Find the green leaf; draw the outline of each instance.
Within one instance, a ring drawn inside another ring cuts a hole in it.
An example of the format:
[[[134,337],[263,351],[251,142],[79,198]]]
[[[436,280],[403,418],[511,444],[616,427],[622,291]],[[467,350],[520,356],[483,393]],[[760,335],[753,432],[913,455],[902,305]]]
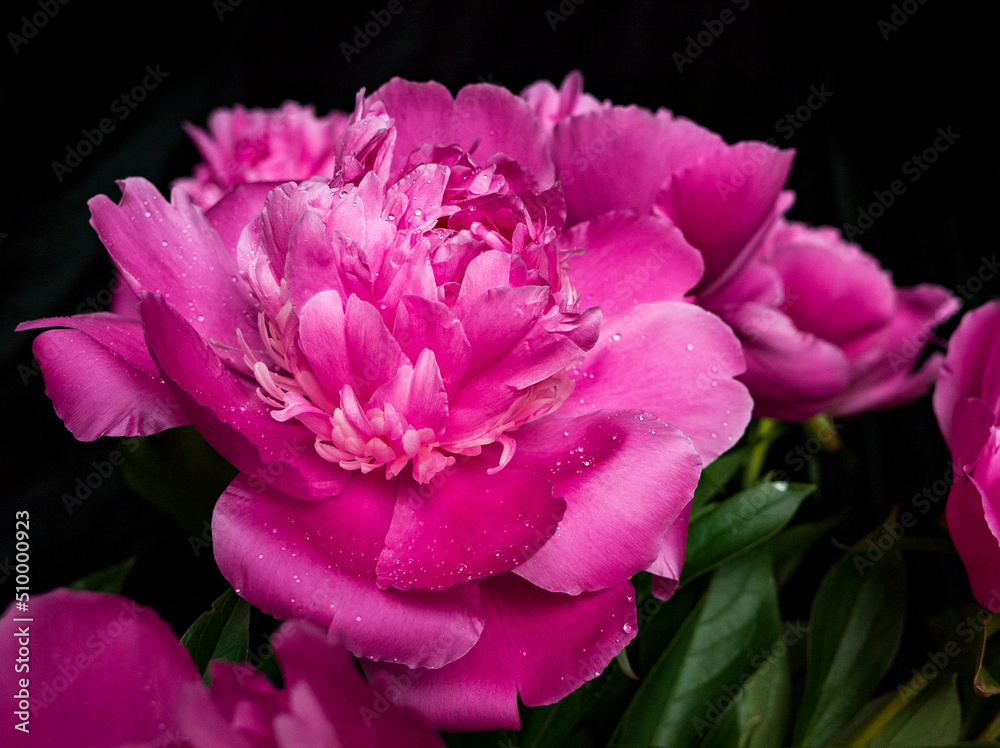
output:
[[[767,657],[780,633],[781,624],[770,558],[765,549],[760,547],[719,568],[707,591],[673,641],[647,676],[618,726],[614,740],[615,745],[651,745],[675,748],[699,745],[740,688]]]
[[[136,562],[136,558],[132,557],[116,565],[92,573],[77,580],[69,585],[69,589],[103,592],[114,594],[120,594],[126,579]]]
[[[719,494],[749,459],[751,451],[749,447],[744,447],[726,452],[703,469],[698,485],[691,502],[693,512]]]
[[[769,546],[774,560],[775,576],[780,591],[792,575],[798,568],[806,554],[816,543],[829,534],[832,529],[844,518],[845,513],[837,516],[814,522],[798,523],[783,530],[770,541]]]
[[[993,696],[1000,692],[1000,683],[985,663],[987,656],[987,643],[989,639],[1000,627],[1000,616],[990,616],[979,637],[980,641],[979,653],[974,682],[975,690],[982,696]]]
[[[905,614],[905,585],[903,564],[899,552],[882,553],[872,562],[870,547],[861,548],[871,535],[843,556],[824,577],[813,603],[810,621],[807,674],[802,701],[796,722],[793,742],[797,745],[812,746],[823,744],[863,706],[887,672],[899,645]]]
[[[804,499],[815,489],[811,485],[767,482],[743,491],[719,503],[706,505],[702,513],[692,519],[688,535],[686,556],[682,576],[683,584],[727,561],[774,536],[790,521]]]
[[[869,748],[883,748],[889,746],[908,748],[915,746],[932,746],[955,743],[961,738],[961,709],[957,689],[957,673],[948,673],[941,675],[924,688],[918,697],[910,702],[887,723],[868,743]]]
[[[213,660],[224,660],[230,662],[245,662],[248,656],[250,606],[230,588],[212,603],[212,609],[202,614],[182,636],[181,641],[187,648],[200,672],[204,674],[209,663]]]

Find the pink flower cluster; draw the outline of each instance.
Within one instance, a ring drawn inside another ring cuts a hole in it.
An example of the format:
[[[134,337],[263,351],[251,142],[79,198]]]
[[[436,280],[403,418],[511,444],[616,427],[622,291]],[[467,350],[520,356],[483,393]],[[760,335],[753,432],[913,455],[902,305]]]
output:
[[[19,329],[49,328],[34,343],[56,411],[78,438],[146,434],[190,423],[241,472],[215,507],[212,531],[217,562],[238,593],[273,616],[318,624],[360,658],[372,683],[406,674],[416,685],[400,697],[445,730],[517,727],[519,706],[553,703],[598,674],[636,634],[633,575],[648,569],[665,599],[680,580],[691,498],[703,466],[737,443],[752,413],[801,420],[822,411],[843,415],[911,400],[928,389],[941,363],[937,356],[913,370],[931,328],[958,308],[953,296],[934,286],[898,290],[874,260],[833,232],[785,221],[792,199],[784,189],[793,155],[761,143],[726,144],[719,136],[669,112],[614,106],[583,93],[580,74],[570,74],[559,89],[540,81],[518,96],[491,84],[467,86],[454,97],[442,85],[394,79],[369,96],[359,93],[353,113],[319,118],[292,103],[273,113],[239,109],[213,114],[209,132],[191,131],[207,162],[176,185],[169,203],[143,178],[124,180],[120,204],[100,195],[91,201],[92,221],[129,290],[110,313],[38,320]]]

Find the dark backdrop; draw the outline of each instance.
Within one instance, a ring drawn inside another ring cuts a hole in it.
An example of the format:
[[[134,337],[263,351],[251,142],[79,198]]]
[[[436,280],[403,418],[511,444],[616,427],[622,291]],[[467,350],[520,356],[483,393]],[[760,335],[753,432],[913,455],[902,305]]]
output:
[[[253,0],[166,4],[35,1],[9,3],[2,16],[0,112],[4,191],[0,206],[0,240],[6,289],[0,322],[0,370],[4,467],[0,519],[0,603],[13,596],[13,511],[32,512],[32,591],[37,593],[133,555],[139,558],[125,592],[156,607],[181,631],[225,586],[208,553],[194,554],[187,531],[129,490],[119,469],[69,514],[60,497],[122,445],[115,439],[76,443],[55,415],[32,363],[29,333],[12,333],[17,321],[99,307],[114,274],[89,224],[85,200],[100,192],[119,197],[114,179],[141,174],[165,191],[173,178],[189,173],[198,156],[179,128],[184,120],[203,125],[211,108],[235,103],[273,108],[287,98],[315,104],[319,111],[351,108],[358,88],[373,90],[392,76],[438,80],[453,90],[469,82],[490,81],[517,91],[539,77],[559,81],[572,68],[583,70],[587,91],[617,103],[666,106],[734,140],[771,138],[798,152],[791,182],[799,197],[791,217],[817,224],[857,223],[859,213],[898,178],[908,189],[857,240],[906,286],[930,280],[958,290],[997,249],[984,221],[995,213],[997,157],[985,134],[993,78],[979,58],[995,20],[977,5],[939,0],[865,3],[865,8],[756,0],[675,3],[546,2],[524,7],[507,2],[449,3],[397,0],[401,12],[347,62],[341,47],[389,3],[280,5]],[[852,507],[837,537],[850,543],[875,526],[890,509],[946,476],[947,456],[926,398],[908,407],[843,422],[844,451],[821,459],[824,503]],[[907,636],[918,655],[925,613],[971,599],[960,567],[946,556],[910,556],[912,620]],[[78,167],[58,178],[51,165],[105,116],[116,126]],[[933,144],[940,127],[960,137],[913,183],[903,164]],[[124,120],[112,103],[147,76],[147,65],[167,75]],[[787,603],[789,615],[804,616],[817,579],[807,571]],[[804,441],[793,433],[775,450],[773,466],[788,469],[781,457]],[[997,294],[996,280],[965,300],[966,310]],[[924,519],[920,532],[942,538],[937,509]],[[833,94],[815,111],[804,109],[813,87]]]

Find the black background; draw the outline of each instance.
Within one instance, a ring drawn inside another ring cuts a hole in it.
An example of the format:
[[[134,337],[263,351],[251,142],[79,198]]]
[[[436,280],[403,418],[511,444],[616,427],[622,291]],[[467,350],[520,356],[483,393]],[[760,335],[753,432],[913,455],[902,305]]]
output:
[[[454,92],[467,82],[490,81],[518,91],[536,79],[559,80],[574,67],[584,72],[587,91],[617,103],[670,108],[722,134],[729,141],[772,138],[798,151],[790,185],[799,195],[790,217],[816,224],[851,223],[896,178],[908,189],[858,240],[904,285],[932,281],[957,290],[997,248],[984,226],[995,214],[997,159],[986,112],[994,93],[992,70],[982,67],[995,19],[975,3],[905,2],[914,13],[886,39],[878,23],[895,12],[889,1],[852,6],[755,0],[679,3],[548,2],[527,6],[496,2],[454,4],[401,0],[402,11],[348,63],[340,48],[386,4],[281,4],[250,0],[175,4],[103,3],[71,0],[14,53],[8,33],[22,34],[23,16],[42,12],[38,2],[9,3],[0,21],[2,195],[0,225],[5,295],[0,322],[3,456],[0,532],[0,599],[12,598],[13,511],[30,510],[32,519],[32,590],[35,594],[135,554],[139,560],[125,593],[156,607],[180,632],[225,586],[208,553],[193,555],[187,534],[164,514],[130,493],[118,470],[70,516],[59,497],[121,445],[116,438],[80,444],[63,428],[31,367],[30,334],[12,332],[19,320],[70,313],[108,287],[113,269],[89,224],[85,201],[99,192],[119,198],[114,179],[141,174],[166,192],[172,179],[188,174],[198,157],[180,127],[186,121],[204,125],[211,108],[235,103],[273,108],[286,99],[315,104],[319,112],[351,108],[358,88],[373,90],[393,76],[442,82]],[[836,537],[851,543],[947,473],[947,456],[927,398],[904,408],[842,422],[845,451],[821,459],[824,505],[852,508]],[[926,614],[972,600],[960,566],[952,556],[908,555],[911,616],[906,636],[916,664],[923,661]],[[51,165],[107,116],[116,127],[73,172],[58,181]],[[157,65],[169,75],[125,120],[119,120],[110,106]],[[904,162],[933,144],[940,126],[961,136],[915,183],[903,171]],[[736,18],[679,72],[674,56],[728,8]],[[834,94],[787,139],[776,123],[806,103],[813,85]],[[787,615],[805,617],[818,579],[806,569],[785,600]],[[772,454],[772,466],[789,470],[783,456],[805,439],[793,432]],[[937,522],[943,499],[915,532],[945,538]],[[966,311],[996,295],[1000,282],[995,280],[964,302]],[[828,543],[813,561],[819,568],[835,551]]]

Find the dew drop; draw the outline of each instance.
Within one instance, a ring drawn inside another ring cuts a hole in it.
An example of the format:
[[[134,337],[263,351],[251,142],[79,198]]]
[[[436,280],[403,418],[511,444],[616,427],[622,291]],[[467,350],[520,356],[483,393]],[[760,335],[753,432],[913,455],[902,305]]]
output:
[[[205,317],[202,315],[198,315],[197,319],[199,322],[203,322],[205,321]]]
[[[616,333],[611,336],[612,341],[617,342],[621,340],[621,335],[618,333]]]
[[[361,622],[362,618],[361,616],[356,616],[356,622]]]
[[[690,343],[686,345],[686,350],[689,351],[689,352],[694,350],[694,345]]]
[[[774,489],[778,491],[782,492],[786,491],[788,487],[788,483],[783,481],[773,482]]]

